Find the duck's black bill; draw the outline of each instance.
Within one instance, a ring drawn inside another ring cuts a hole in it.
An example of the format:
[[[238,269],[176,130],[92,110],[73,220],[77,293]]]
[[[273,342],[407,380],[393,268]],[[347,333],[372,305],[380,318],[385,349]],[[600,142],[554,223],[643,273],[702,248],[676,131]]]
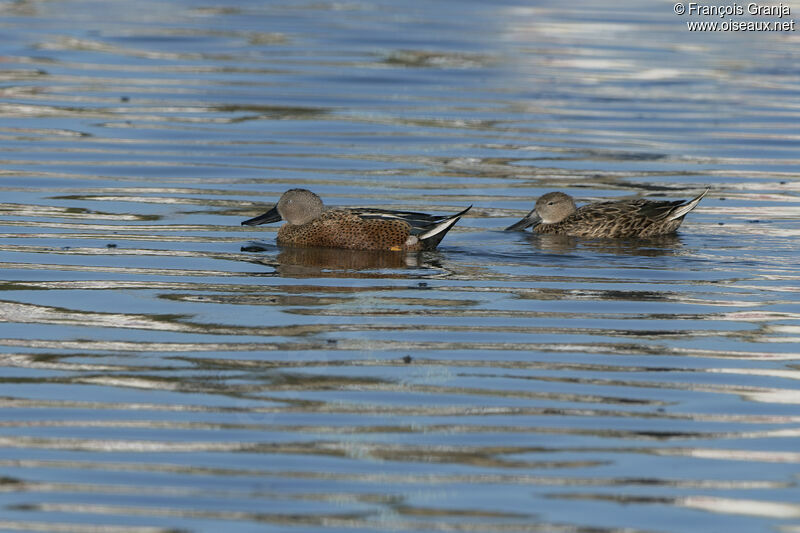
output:
[[[248,225],[252,226],[264,224],[277,222],[282,219],[275,206],[271,209],[263,214],[247,220],[243,221],[240,225]]]
[[[541,218],[536,214],[534,210],[517,222],[505,228],[505,231],[523,230],[533,225],[537,224],[541,222]]]

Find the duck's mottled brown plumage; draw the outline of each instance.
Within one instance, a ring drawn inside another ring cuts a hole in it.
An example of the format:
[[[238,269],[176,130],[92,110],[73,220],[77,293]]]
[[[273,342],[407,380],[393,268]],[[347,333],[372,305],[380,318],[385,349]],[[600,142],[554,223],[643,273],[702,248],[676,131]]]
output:
[[[326,209],[317,195],[305,189],[291,189],[284,194],[273,209],[255,218],[247,220],[241,224],[252,225],[273,222],[283,219],[287,222],[278,230],[277,243],[283,246],[314,247],[325,247],[358,250],[417,251],[434,249],[449,230],[471,206],[457,214],[446,216],[436,216],[423,213],[376,209],[348,208]]]
[[[345,210],[329,210],[310,222],[300,225],[285,224],[278,230],[277,243],[283,245],[314,247],[326,247],[367,250],[403,249],[410,234],[410,225],[401,219],[366,219]]]
[[[690,201],[653,201],[641,199],[595,203],[576,208],[572,198],[564,193],[557,192],[545,194],[537,201],[536,206],[527,216],[507,229],[523,229],[528,226],[533,226],[532,230],[537,233],[566,235],[579,237],[602,238],[649,237],[674,233],[682,222],[686,214],[694,208],[707,191],[705,191]]]

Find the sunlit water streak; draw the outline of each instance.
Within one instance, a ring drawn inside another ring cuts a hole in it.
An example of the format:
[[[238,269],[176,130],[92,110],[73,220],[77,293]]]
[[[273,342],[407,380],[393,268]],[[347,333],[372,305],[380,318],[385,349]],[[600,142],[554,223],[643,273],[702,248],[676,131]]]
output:
[[[32,2],[0,4],[4,37],[0,46],[0,264],[4,273],[0,298],[0,529],[18,531],[607,531],[792,531],[800,529],[798,437],[800,433],[800,302],[797,56],[795,34],[690,33],[671,7],[632,2],[617,5],[418,2],[289,3],[249,2],[200,7],[186,2]],[[295,185],[312,188],[330,204],[447,212],[475,205],[435,252],[408,254],[285,249],[275,246],[275,227],[239,227]],[[544,192],[564,189],[582,202],[618,197],[686,198],[709,186],[711,191],[674,237],[644,241],[597,241],[501,232]]]

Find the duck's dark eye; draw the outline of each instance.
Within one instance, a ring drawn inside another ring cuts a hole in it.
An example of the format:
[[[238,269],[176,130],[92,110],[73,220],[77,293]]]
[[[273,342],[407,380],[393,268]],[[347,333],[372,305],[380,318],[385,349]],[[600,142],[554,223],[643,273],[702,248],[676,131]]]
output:
[[[555,202],[551,201],[546,204],[548,205],[554,205]]]

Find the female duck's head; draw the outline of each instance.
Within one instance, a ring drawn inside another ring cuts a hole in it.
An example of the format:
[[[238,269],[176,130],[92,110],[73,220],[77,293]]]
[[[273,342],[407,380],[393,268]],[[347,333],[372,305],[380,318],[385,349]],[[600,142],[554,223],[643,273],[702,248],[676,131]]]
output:
[[[535,204],[535,211],[543,223],[550,224],[559,222],[571,214],[576,210],[576,205],[572,197],[562,192],[551,192],[540,197]]]
[[[506,228],[506,230],[523,230],[526,228],[540,223],[551,224],[559,222],[571,214],[577,209],[574,201],[572,197],[562,192],[552,192],[541,196],[537,201],[534,208],[524,217],[519,221]]]

